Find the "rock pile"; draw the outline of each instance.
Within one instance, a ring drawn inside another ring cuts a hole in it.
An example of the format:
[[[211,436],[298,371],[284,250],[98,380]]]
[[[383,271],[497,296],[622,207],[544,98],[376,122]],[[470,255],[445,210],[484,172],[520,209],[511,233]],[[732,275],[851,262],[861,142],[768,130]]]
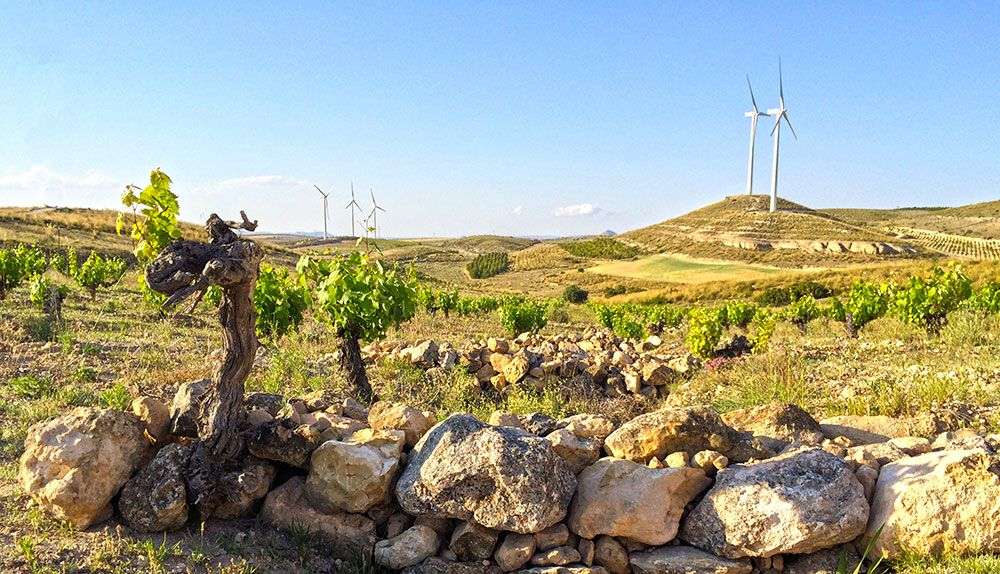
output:
[[[667,386],[689,377],[700,364],[699,360],[682,349],[667,349],[659,336],[653,335],[639,343],[623,340],[606,331],[592,330],[582,333],[547,336],[526,333],[514,339],[493,338],[472,343],[461,350],[430,340],[413,343],[373,343],[362,350],[368,360],[379,361],[390,358],[404,361],[423,370],[463,368],[483,385],[489,385],[499,391],[515,384],[542,389],[543,379],[553,377],[575,381],[583,386],[596,388],[609,396],[632,394],[653,398],[667,394]]]
[[[812,573],[833,571],[840,556],[858,558],[857,546],[873,539],[876,550],[892,558],[908,553],[1000,552],[1000,437],[961,432],[930,436],[897,436],[905,421],[858,417],[820,423],[794,405],[776,404],[719,416],[705,407],[671,408],[645,414],[618,426],[601,415],[581,414],[557,420],[538,414],[494,413],[486,423],[468,414],[454,414],[437,423],[433,415],[403,404],[377,403],[368,409],[352,401],[334,401],[321,393],[290,399],[257,393],[248,395],[248,457],[232,474],[233,501],[217,518],[255,515],[278,528],[308,532],[325,542],[334,557],[371,559],[380,566],[413,574],[457,574],[523,572],[535,574]],[[146,397],[129,412],[81,407],[30,429],[20,468],[21,484],[38,504],[83,529],[111,516],[116,495],[119,518],[134,531],[153,532],[182,528],[200,512],[188,502],[183,473],[189,453],[188,440],[178,436],[185,404],[198,403],[189,386],[171,409]],[[500,352],[503,343],[491,342],[492,354],[529,359],[526,342]],[[439,366],[443,350],[430,347],[408,355]]]

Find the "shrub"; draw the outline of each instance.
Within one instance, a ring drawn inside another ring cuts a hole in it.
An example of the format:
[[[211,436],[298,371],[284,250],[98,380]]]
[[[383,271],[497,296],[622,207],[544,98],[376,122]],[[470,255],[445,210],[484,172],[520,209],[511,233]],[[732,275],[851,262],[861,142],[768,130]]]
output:
[[[766,351],[769,347],[771,338],[777,326],[780,315],[775,311],[765,308],[760,308],[756,312],[751,324],[751,329],[749,335],[749,340],[754,352],[759,353]]]
[[[964,306],[974,310],[980,311],[991,314],[1000,314],[1000,283],[994,282],[989,282],[973,293],[973,295],[965,302]]]
[[[804,332],[809,322],[820,316],[820,311],[815,299],[811,295],[806,295],[792,303],[785,312],[785,316],[802,331]]]
[[[852,286],[846,295],[843,303],[846,329],[851,336],[856,336],[859,329],[871,321],[880,317],[886,313],[893,290],[892,286],[886,283],[876,284],[857,280]]]
[[[563,293],[563,299],[570,303],[577,304],[581,304],[586,302],[589,296],[588,292],[577,285],[573,284],[566,287]]]
[[[607,297],[612,297],[625,294],[627,292],[627,288],[622,285],[616,285],[606,288],[604,291],[604,295]]]
[[[51,300],[53,296],[63,298],[67,295],[69,290],[66,285],[57,284],[44,274],[40,274],[35,276],[29,285],[29,298],[31,302],[37,308],[44,311]]]
[[[756,296],[755,300],[759,305],[775,307],[788,305],[804,297],[808,296],[814,299],[823,299],[832,295],[832,291],[826,286],[814,281],[802,281],[793,283],[785,287],[769,287],[765,289]]]
[[[89,292],[92,299],[96,299],[97,288],[103,287],[107,288],[117,283],[125,272],[127,266],[124,260],[113,257],[104,258],[95,251],[91,251],[84,263],[74,270],[72,277],[78,284]]]
[[[0,301],[6,297],[7,292],[19,286],[26,280],[43,272],[47,264],[44,254],[37,248],[20,245],[13,248],[0,248]]]
[[[775,307],[788,305],[791,301],[791,293],[787,288],[781,287],[768,287],[754,297],[755,302],[762,306]]]
[[[312,296],[316,311],[321,318],[333,326],[341,343],[341,366],[358,394],[365,399],[374,398],[365,370],[359,340],[374,341],[384,338],[388,330],[412,318],[416,312],[417,294],[416,276],[411,272],[406,273],[396,266],[388,266],[361,253],[354,253],[321,262],[304,256],[298,263],[299,273],[314,286]]]
[[[499,308],[499,316],[501,324],[513,336],[526,332],[536,331],[544,327],[547,323],[546,311],[548,306],[543,302],[534,301],[522,298],[510,298],[502,303]]]
[[[720,310],[707,308],[694,308],[688,314],[688,329],[685,339],[685,344],[690,352],[699,358],[707,358],[711,356],[718,344],[723,332],[723,327]]]
[[[467,270],[471,278],[478,279],[491,277],[507,271],[510,266],[510,260],[509,255],[505,252],[491,252],[477,255],[467,266]]]
[[[565,242],[558,244],[572,255],[579,257],[617,260],[633,258],[640,254],[639,249],[609,237],[597,237],[592,239],[580,240]]]
[[[746,302],[729,302],[722,308],[724,325],[733,326],[741,328],[745,328],[753,319],[758,309],[758,307],[752,303]]]
[[[304,311],[308,308],[308,291],[304,284],[291,278],[287,269],[262,264],[253,295],[254,305],[257,316],[256,327],[258,335],[267,338],[279,338],[298,327],[302,323]]]
[[[891,304],[893,313],[905,323],[922,326],[932,332],[938,332],[945,321],[948,313],[956,309],[972,295],[972,282],[957,265],[946,269],[935,267],[929,278],[911,277],[908,284],[904,287],[896,290]]]

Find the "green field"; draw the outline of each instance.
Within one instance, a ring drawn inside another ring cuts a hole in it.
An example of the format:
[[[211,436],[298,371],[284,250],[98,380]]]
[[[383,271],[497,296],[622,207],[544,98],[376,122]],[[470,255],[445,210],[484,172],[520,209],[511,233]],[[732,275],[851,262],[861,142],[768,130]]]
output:
[[[696,258],[675,254],[658,254],[634,260],[610,262],[588,268],[588,272],[606,275],[665,282],[694,284],[730,280],[752,280],[770,277],[784,273],[789,273],[789,270],[765,265],[740,263],[740,262]]]

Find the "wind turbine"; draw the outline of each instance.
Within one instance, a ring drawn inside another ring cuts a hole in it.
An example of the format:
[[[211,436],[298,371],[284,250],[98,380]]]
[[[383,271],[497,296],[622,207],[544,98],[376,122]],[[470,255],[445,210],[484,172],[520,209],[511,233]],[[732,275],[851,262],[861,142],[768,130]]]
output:
[[[372,221],[372,226],[374,229],[375,238],[378,238],[379,229],[377,223],[377,212],[380,211],[385,212],[386,210],[377,204],[372,188],[370,188],[371,199],[372,203],[372,207],[371,211],[369,215]]]
[[[752,103],[752,110],[745,112],[744,116],[750,118],[750,132],[749,155],[747,169],[747,176],[746,189],[749,196],[753,196],[753,184],[755,151],[755,144],[758,120],[762,116],[767,116],[767,113],[760,111],[757,106],[748,75],[747,76],[747,81]]]
[[[767,110],[767,114],[775,118],[775,124],[771,132],[774,141],[773,148],[772,176],[771,185],[770,212],[777,212],[777,187],[779,163],[780,135],[782,118],[783,118],[797,141],[797,135],[790,122],[785,105],[783,95],[783,83],[780,57],[779,59],[779,107],[774,109]]]
[[[345,209],[351,209],[351,220],[352,226],[351,231],[352,237],[356,237],[355,228],[355,209],[361,209],[359,204],[355,201],[355,195],[353,186],[353,182],[351,182],[351,200],[345,207]]]
[[[323,199],[323,208],[324,226],[323,239],[326,240],[328,239],[328,230],[327,226],[328,214],[328,198],[329,194],[321,190],[318,186],[314,185],[315,189],[322,195]]]

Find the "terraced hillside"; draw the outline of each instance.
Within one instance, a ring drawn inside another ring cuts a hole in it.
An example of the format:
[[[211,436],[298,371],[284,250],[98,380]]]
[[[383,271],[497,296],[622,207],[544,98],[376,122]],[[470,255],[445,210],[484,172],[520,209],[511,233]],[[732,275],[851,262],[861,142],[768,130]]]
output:
[[[858,209],[842,208],[821,210],[822,213],[859,225],[874,227],[887,230],[893,227],[916,229],[982,239],[1000,239],[1000,200],[948,208],[936,207],[889,209]]]
[[[762,196],[733,196],[676,218],[623,234],[620,239],[648,251],[788,266],[823,265],[880,260],[888,256],[914,256],[917,250],[880,229],[852,222],[782,199],[777,213],[768,212],[769,198]]]
[[[993,261],[1000,260],[1000,240],[971,237],[928,230],[903,227],[895,227],[895,231],[930,250],[954,257],[976,260]]]

